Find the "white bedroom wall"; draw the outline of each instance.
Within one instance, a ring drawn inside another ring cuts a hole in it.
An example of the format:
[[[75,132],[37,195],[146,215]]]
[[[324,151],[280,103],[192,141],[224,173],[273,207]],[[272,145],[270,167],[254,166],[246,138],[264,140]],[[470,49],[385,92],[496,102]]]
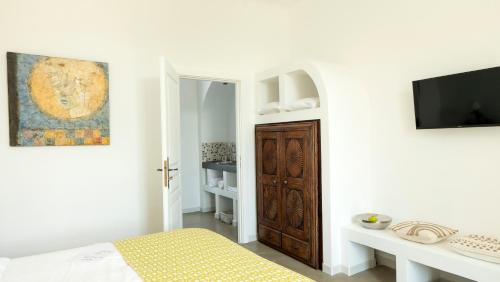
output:
[[[500,127],[460,129],[415,130],[411,81],[424,78],[496,66],[500,65],[500,38],[498,34],[500,3],[496,1],[407,1],[389,0],[375,1],[305,0],[298,2],[291,10],[293,37],[292,42],[294,59],[315,59],[344,66],[356,81],[358,86],[369,101],[369,121],[364,126],[370,128],[370,137],[366,141],[370,146],[370,174],[358,176],[368,178],[367,185],[359,188],[358,198],[347,199],[352,207],[348,216],[357,212],[372,211],[388,214],[398,219],[417,219],[428,220],[458,228],[464,232],[500,234],[500,225],[497,218],[500,193],[498,175],[498,163],[500,159]],[[356,206],[359,201],[367,202],[366,206]]]
[[[156,170],[161,162],[159,125],[159,55],[165,55],[175,67],[182,71],[195,70],[199,73],[220,73],[251,80],[255,71],[280,63],[288,57],[288,16],[280,7],[255,0],[218,0],[212,1],[190,0],[179,1],[169,0],[74,1],[54,0],[41,1],[29,0],[1,0],[0,6],[0,54],[10,51],[102,61],[109,63],[110,84],[111,146],[22,148],[11,148],[8,144],[8,128],[6,66],[5,55],[0,56],[0,162],[0,256],[15,257],[122,238],[162,230],[161,176]],[[253,138],[251,123],[245,123],[242,133],[247,140]],[[249,180],[246,198],[254,197],[253,183]],[[252,85],[242,83],[244,93],[250,93]],[[242,164],[244,169],[254,167],[253,161],[249,158],[248,163]],[[242,97],[244,103],[251,108],[253,99]],[[255,222],[250,221],[246,228],[251,235]],[[253,156],[253,148],[249,146],[242,153]],[[251,119],[251,114],[241,113],[244,119]]]
[[[235,86],[232,82],[226,85],[220,82],[212,82],[207,90],[201,109],[201,142],[236,142],[236,122],[235,107]]]
[[[200,169],[201,165],[200,150],[200,132],[199,123],[200,117],[199,112],[198,81],[189,79],[180,79],[180,103],[181,109],[180,113],[181,127],[181,173],[182,195],[182,207],[184,212],[193,212],[200,210]]]

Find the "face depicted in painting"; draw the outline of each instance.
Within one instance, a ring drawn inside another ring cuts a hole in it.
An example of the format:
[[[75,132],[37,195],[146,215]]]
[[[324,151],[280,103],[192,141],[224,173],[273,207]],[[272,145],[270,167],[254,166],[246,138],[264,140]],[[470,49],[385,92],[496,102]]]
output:
[[[66,120],[84,118],[91,115],[100,109],[106,101],[107,89],[107,84],[106,75],[102,68],[92,62],[76,62],[72,60],[60,58],[47,58],[40,61],[33,66],[29,82],[31,96],[40,109],[45,113],[56,118]]]
[[[62,146],[85,145],[110,145],[109,114],[108,67],[107,63],[7,52],[9,99],[9,116],[10,142],[11,146]]]

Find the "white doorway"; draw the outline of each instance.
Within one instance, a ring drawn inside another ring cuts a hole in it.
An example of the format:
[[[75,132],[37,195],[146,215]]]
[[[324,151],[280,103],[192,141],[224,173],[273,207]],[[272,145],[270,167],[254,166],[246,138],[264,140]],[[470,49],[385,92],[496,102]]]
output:
[[[181,78],[179,82],[180,96],[180,128],[181,158],[182,208],[184,223],[183,227],[199,227],[211,229],[236,241],[238,240],[239,203],[238,176],[237,131],[237,82],[194,78]]]

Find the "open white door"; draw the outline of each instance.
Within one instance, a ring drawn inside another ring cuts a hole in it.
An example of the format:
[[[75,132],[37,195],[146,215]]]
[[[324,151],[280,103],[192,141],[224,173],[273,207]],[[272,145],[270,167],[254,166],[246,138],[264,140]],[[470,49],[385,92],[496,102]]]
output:
[[[180,179],[180,110],[179,77],[165,58],[161,57],[160,60],[161,72],[160,76],[161,90],[161,124],[162,154],[162,163],[163,183],[162,187],[163,195],[163,222],[165,231],[182,228],[182,195]]]

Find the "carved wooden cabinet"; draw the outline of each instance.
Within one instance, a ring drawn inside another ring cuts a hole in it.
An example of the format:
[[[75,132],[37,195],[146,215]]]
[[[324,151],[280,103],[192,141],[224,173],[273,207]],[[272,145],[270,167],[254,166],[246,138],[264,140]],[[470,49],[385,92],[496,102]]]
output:
[[[260,125],[256,125],[256,149],[258,238],[260,242],[279,250],[317,269],[321,268],[322,261],[321,226],[321,202],[319,121],[304,121],[300,122]]]

